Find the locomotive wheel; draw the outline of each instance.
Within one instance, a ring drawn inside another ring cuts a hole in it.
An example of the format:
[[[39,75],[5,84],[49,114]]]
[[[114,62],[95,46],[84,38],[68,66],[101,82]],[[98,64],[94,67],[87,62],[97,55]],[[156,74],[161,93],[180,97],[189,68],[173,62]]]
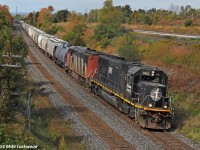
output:
[[[122,107],[123,100],[122,102],[122,100],[118,98],[117,100],[118,106],[119,107],[117,107],[120,112],[123,112]]]
[[[97,96],[98,94],[98,86],[95,86],[94,88],[94,92]]]
[[[124,102],[123,101],[122,108],[123,113],[127,115],[129,112],[129,107],[128,103]]]
[[[72,70],[69,69],[67,72],[69,76],[70,75],[72,74]]]

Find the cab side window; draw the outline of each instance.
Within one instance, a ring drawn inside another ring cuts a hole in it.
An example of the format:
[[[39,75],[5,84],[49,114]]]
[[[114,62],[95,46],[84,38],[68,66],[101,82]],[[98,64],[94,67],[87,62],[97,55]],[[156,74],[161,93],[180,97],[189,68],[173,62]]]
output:
[[[136,75],[134,78],[134,83],[138,83],[139,81],[139,75]]]

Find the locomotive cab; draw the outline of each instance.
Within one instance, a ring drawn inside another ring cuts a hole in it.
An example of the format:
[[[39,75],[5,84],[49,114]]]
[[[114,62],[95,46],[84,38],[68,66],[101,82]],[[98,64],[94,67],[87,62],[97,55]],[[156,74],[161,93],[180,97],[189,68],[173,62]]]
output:
[[[171,98],[167,97],[167,75],[162,71],[158,68],[152,67],[140,67],[134,66],[128,71],[127,75],[127,79],[126,92],[128,96],[127,97],[131,98],[131,101],[137,105],[139,109],[138,109],[136,114],[134,115],[138,118],[136,118],[141,126],[147,128],[162,128],[167,129],[171,127],[171,120],[173,116],[173,114],[171,104]]]

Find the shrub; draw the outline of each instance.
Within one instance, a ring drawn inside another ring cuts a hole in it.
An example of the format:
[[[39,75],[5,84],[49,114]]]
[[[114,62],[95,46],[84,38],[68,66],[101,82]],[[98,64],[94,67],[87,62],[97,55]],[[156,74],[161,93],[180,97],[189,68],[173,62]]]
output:
[[[127,60],[132,61],[139,61],[141,56],[138,50],[134,44],[133,43],[134,39],[135,41],[135,37],[132,33],[128,33],[124,35],[123,38],[123,42],[121,46],[119,47],[118,51],[119,55],[126,58]]]
[[[145,16],[144,19],[144,23],[148,25],[152,25],[153,23],[153,21],[151,17],[149,16]]]
[[[54,35],[59,31],[64,31],[64,28],[60,26],[53,26],[53,27],[46,29],[45,32],[49,34]]]
[[[191,20],[186,20],[184,23],[185,27],[188,27],[192,25],[193,23],[193,21]]]
[[[123,28],[121,26],[113,24],[99,24],[96,28],[94,32],[95,33],[94,35],[94,39],[95,39],[99,42],[101,47],[104,48],[109,45],[111,40],[115,37],[118,36],[124,32]]]
[[[73,31],[68,32],[63,38],[63,40],[65,40],[69,42],[73,45],[77,45],[84,46],[86,45],[84,40],[83,39],[84,32],[86,28],[86,25],[84,24],[77,24],[79,25],[75,25],[72,30]]]
[[[64,136],[61,136],[60,141],[59,139],[59,144],[58,149],[60,150],[64,150],[68,149],[67,146],[67,144],[66,144]]]

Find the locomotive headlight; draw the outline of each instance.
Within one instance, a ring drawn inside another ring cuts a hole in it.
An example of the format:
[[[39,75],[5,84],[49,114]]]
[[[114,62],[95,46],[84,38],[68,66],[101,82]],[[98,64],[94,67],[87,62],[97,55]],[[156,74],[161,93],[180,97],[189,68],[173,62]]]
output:
[[[153,106],[150,102],[149,105],[149,107],[152,107]]]
[[[152,72],[152,76],[154,76],[155,72],[153,70]]]
[[[168,107],[167,103],[165,101],[164,105],[164,109],[167,109]]]

